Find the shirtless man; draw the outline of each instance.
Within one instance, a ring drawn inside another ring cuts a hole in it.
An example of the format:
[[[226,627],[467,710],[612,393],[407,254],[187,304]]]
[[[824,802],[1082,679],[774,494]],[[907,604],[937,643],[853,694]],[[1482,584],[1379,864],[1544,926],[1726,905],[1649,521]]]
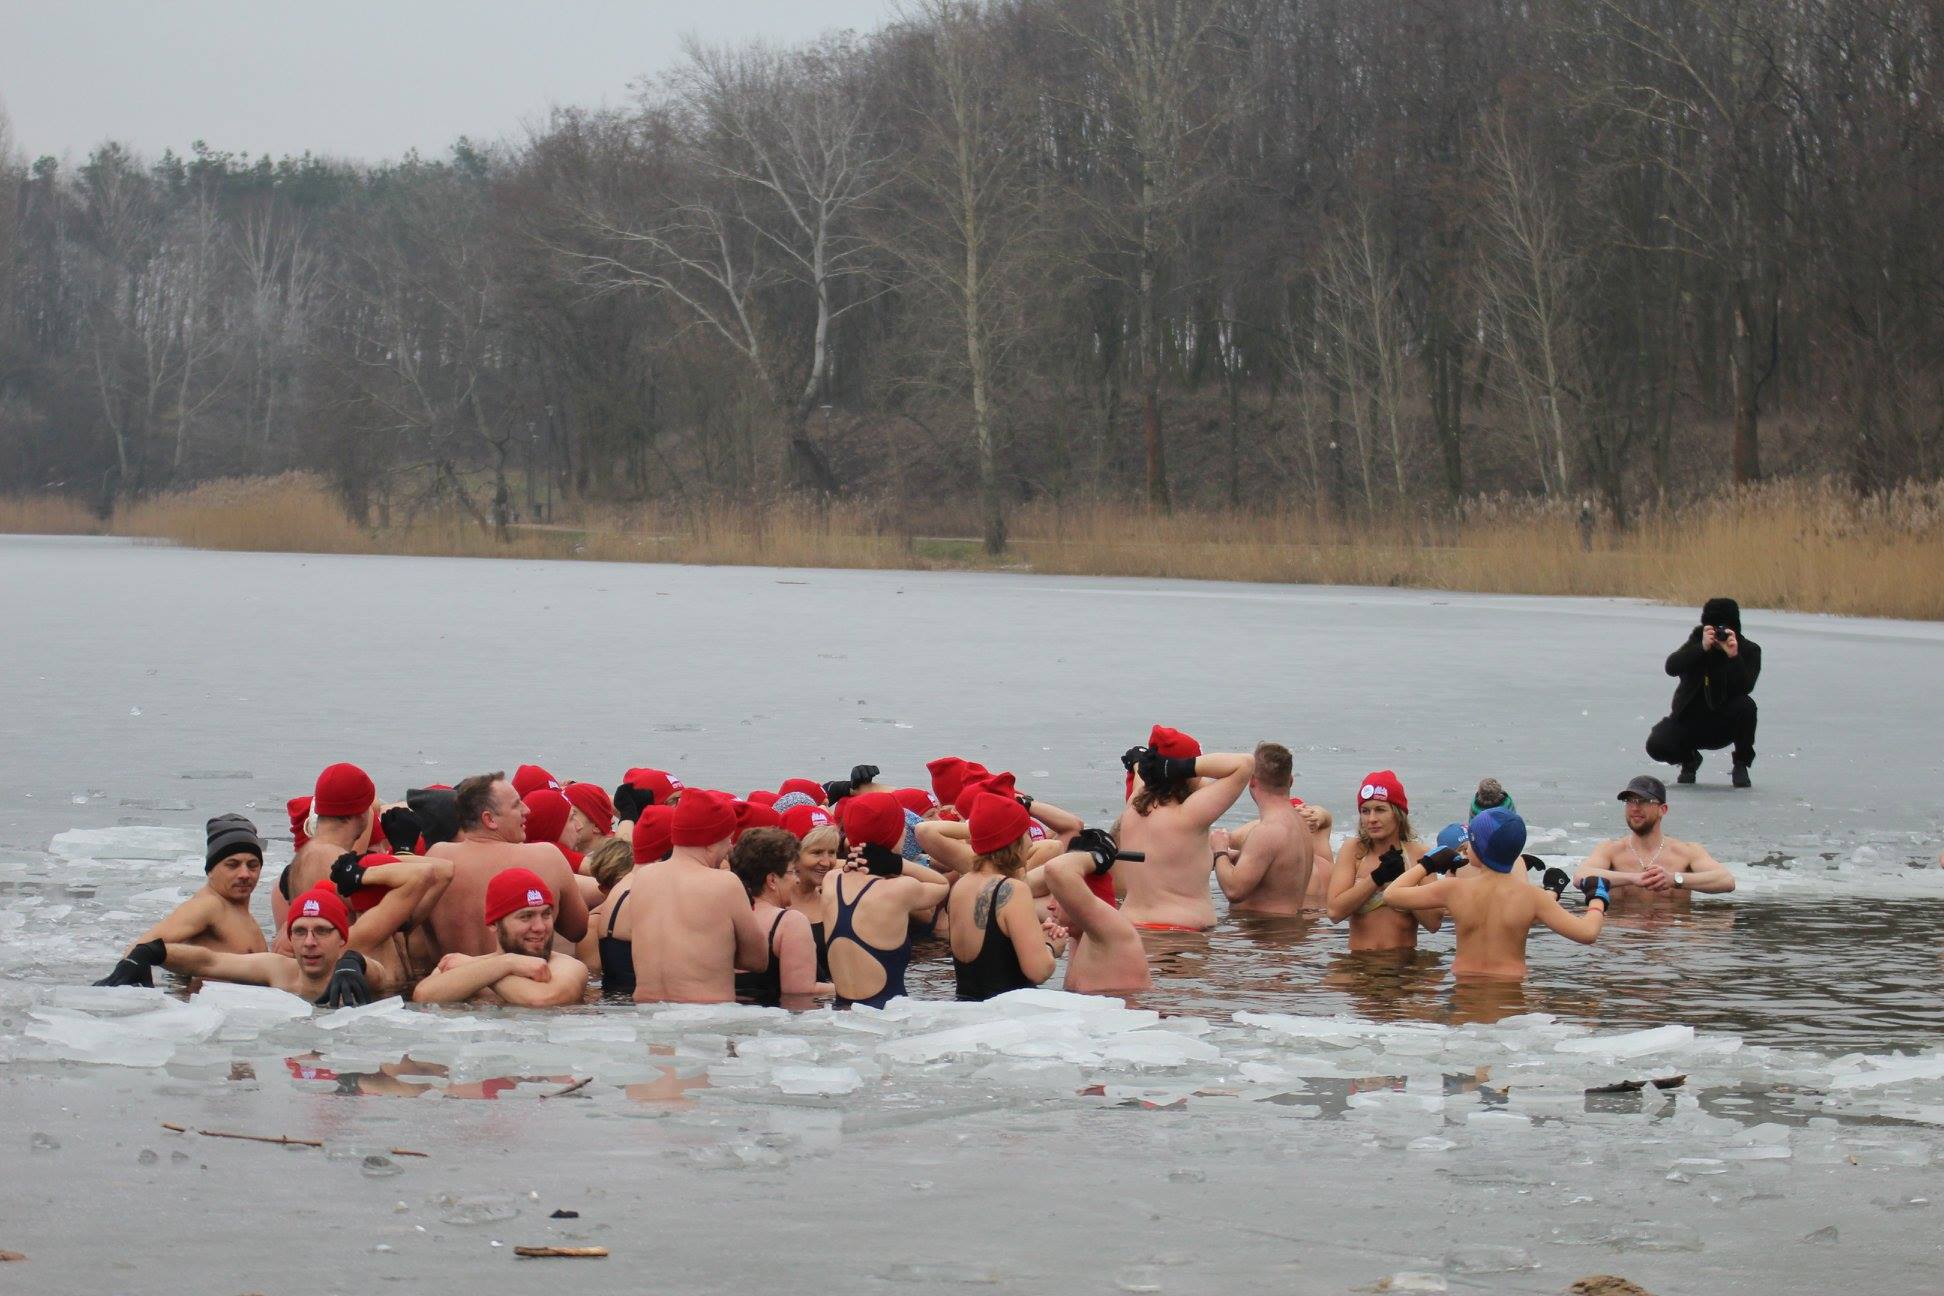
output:
[[[1070,850],[1029,871],[1027,879],[1035,895],[1049,894],[1053,902],[1051,919],[1075,938],[1069,949],[1064,989],[1076,993],[1122,993],[1150,989],[1152,982],[1146,952],[1139,932],[1109,898],[1113,890],[1111,883],[1101,887],[1116,864],[1118,847],[1111,834],[1102,829],[1085,829],[1075,835]]]
[[[346,852],[363,853],[369,846],[377,814],[375,785],[368,774],[356,765],[338,762],[320,772],[309,810],[314,819],[314,828],[281,876],[272,898],[272,920],[281,932],[290,899],[326,881],[334,862]]]
[[[1311,907],[1307,902],[1314,862],[1312,835],[1290,800],[1293,758],[1287,747],[1266,741],[1257,745],[1249,791],[1259,810],[1259,818],[1231,834],[1217,828],[1211,835],[1217,881],[1230,903],[1230,911],[1289,916]]]
[[[1419,928],[1437,932],[1443,919],[1435,906],[1406,911],[1388,909],[1382,889],[1419,861],[1426,848],[1415,840],[1410,826],[1407,795],[1394,771],[1384,770],[1368,774],[1358,790],[1358,834],[1343,844],[1334,861],[1326,910],[1332,924],[1350,919],[1349,947],[1352,952],[1416,949]]]
[[[442,959],[436,971],[418,984],[412,995],[414,1003],[447,1004],[472,1000],[524,1007],[544,1007],[580,1003],[590,972],[578,958],[552,951],[556,915],[551,890],[537,874],[517,866],[495,874],[486,885],[482,913],[485,927],[492,933],[499,952],[480,956],[452,953]]]
[[[1116,836],[1124,849],[1145,854],[1145,860],[1118,868],[1125,890],[1122,912],[1138,930],[1199,931],[1213,927],[1216,918],[1207,880],[1212,867],[1211,828],[1242,794],[1254,773],[1253,757],[1232,753],[1203,755],[1194,738],[1163,726],[1154,726],[1147,748],[1130,750],[1134,780],[1128,805],[1121,815]]]
[[[290,956],[269,952],[241,954],[216,951],[197,945],[148,941],[133,948],[124,962],[150,968],[158,965],[187,976],[237,983],[267,986],[292,993],[307,1001],[333,1007],[352,1006],[369,1002],[374,990],[382,991],[396,986],[396,976],[377,959],[370,959],[351,942],[349,912],[333,888],[327,885],[302,894],[292,901],[284,935],[293,952]]]
[[[578,882],[558,846],[525,842],[525,804],[501,771],[463,779],[453,794],[459,833],[456,840],[429,847],[432,857],[453,862],[453,880],[430,912],[428,954],[433,962],[452,952],[479,956],[496,952],[492,931],[479,921],[489,881],[508,868],[525,868],[540,876],[558,902],[554,922],[558,933],[570,942],[578,942],[588,930],[588,909]]]
[[[735,1000],[734,972],[763,972],[769,965],[767,934],[758,926],[743,883],[725,868],[736,826],[735,802],[725,794],[704,789],[686,789],[675,807],[670,826],[672,849],[668,858],[636,869],[629,904],[635,983],[634,1002],[720,1003]]]
[[[266,952],[264,934],[248,908],[263,867],[264,844],[251,821],[239,815],[228,814],[208,819],[206,827],[206,881],[197,892],[145,932],[138,944],[153,941],[200,946],[214,951],[238,954]],[[97,986],[153,985],[149,970],[123,961]]]
[[[1629,837],[1602,842],[1588,856],[1574,881],[1597,878],[1608,882],[1616,908],[1622,910],[1690,905],[1691,892],[1726,893],[1736,890],[1734,875],[1699,845],[1664,836],[1661,823],[1669,811],[1663,781],[1649,774],[1633,778],[1617,796],[1624,804]]]
[[[1601,930],[1608,898],[1599,880],[1589,881],[1587,913],[1578,916],[1567,913],[1550,890],[1530,885],[1522,876],[1521,855],[1528,834],[1523,819],[1503,807],[1485,810],[1469,822],[1463,848],[1465,862],[1476,865],[1439,877],[1428,872],[1422,862],[1414,864],[1384,890],[1387,908],[1407,912],[1447,909],[1455,922],[1457,945],[1453,969],[1457,977],[1522,980],[1526,973],[1525,947],[1531,928],[1537,923],[1582,944],[1593,944]]]

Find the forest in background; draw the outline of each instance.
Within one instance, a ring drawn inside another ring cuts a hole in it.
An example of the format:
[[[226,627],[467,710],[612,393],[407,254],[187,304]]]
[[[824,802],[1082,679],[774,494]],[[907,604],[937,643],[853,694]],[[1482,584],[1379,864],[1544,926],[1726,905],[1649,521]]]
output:
[[[693,45],[677,68],[644,71],[637,101],[620,111],[559,108],[524,137],[385,162],[232,156],[216,143],[148,159],[106,142],[83,159],[23,158],[0,137],[0,404],[0,493],[70,495],[102,514],[220,478],[315,472],[358,524],[385,529],[456,513],[487,533],[619,507],[656,516],[805,497],[921,516],[1004,549],[1010,517],[1072,506],[1369,518],[1444,516],[1508,497],[1624,532],[1640,518],[1767,478],[1812,477],[1868,497],[1939,479],[1944,448],[1944,119],[1939,108],[1943,0],[917,0],[896,23],[796,47]]]

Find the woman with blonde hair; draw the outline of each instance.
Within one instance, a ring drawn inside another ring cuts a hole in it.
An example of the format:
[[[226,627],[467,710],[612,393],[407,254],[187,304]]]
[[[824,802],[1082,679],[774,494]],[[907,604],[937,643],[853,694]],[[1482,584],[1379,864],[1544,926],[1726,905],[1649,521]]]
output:
[[[1415,950],[1420,929],[1436,932],[1442,924],[1442,909],[1419,910],[1413,913],[1385,907],[1382,890],[1423,857],[1426,847],[1416,839],[1410,822],[1408,798],[1398,776],[1388,769],[1369,773],[1359,787],[1357,832],[1336,852],[1326,909],[1332,923],[1350,919],[1350,951]]]
[[[823,917],[822,889],[824,878],[840,864],[841,833],[825,808],[803,803],[782,813],[783,827],[798,839],[798,850],[787,881],[785,906],[805,915],[809,923],[816,954],[816,980],[829,983],[830,974]]]

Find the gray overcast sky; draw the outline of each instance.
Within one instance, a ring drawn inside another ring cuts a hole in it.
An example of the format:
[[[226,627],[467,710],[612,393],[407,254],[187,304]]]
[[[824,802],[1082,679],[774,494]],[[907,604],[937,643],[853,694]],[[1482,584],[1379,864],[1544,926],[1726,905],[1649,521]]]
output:
[[[685,32],[715,43],[757,37],[789,44],[834,28],[874,29],[895,10],[894,0],[440,0],[0,0],[0,94],[21,154],[82,154],[106,138],[121,140],[151,156],[203,139],[216,148],[254,155],[311,152],[376,161],[408,150],[440,154],[462,133],[483,141],[513,135],[552,106],[626,102],[630,80],[671,66]]]

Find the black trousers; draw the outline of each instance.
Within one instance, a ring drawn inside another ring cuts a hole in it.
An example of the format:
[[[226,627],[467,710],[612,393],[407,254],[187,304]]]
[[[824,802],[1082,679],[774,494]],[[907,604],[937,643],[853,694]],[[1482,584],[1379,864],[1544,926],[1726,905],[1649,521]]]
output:
[[[1752,764],[1756,755],[1754,744],[1759,709],[1751,696],[1742,695],[1720,709],[1712,709],[1704,705],[1691,706],[1683,715],[1666,717],[1654,726],[1646,741],[1646,752],[1657,762],[1679,765],[1700,762],[1700,752],[1732,747],[1734,762],[1744,765]]]

